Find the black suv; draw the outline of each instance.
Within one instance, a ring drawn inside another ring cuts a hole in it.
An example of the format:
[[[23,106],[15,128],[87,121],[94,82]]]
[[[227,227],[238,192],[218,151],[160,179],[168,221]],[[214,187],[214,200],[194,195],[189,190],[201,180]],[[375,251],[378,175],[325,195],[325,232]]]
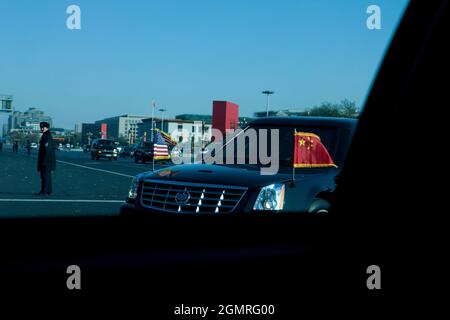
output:
[[[152,142],[146,141],[148,142],[141,142],[135,145],[135,147],[133,151],[133,156],[135,164],[136,163],[140,162],[144,163],[148,161],[153,161],[153,142]],[[161,162],[167,161],[170,156],[168,156],[163,159],[155,159],[155,161],[163,161]],[[168,147],[168,154],[170,155],[171,151],[173,147],[169,146]]]
[[[121,206],[121,214],[140,213],[147,214],[151,212],[166,213],[187,213],[198,214],[205,213],[209,214],[243,212],[306,212],[315,213],[328,211],[336,185],[336,177],[339,173],[349,148],[357,121],[353,119],[310,117],[270,117],[254,120],[245,130],[251,129],[279,129],[279,168],[277,173],[272,175],[261,175],[262,164],[235,164],[231,165],[191,164],[177,165],[153,172],[148,172],[137,175],[132,183],[126,203]],[[334,161],[336,167],[299,168],[293,169],[294,142],[294,131],[306,132],[318,135]]]
[[[101,158],[106,158],[110,160],[115,159],[113,160],[117,160],[118,152],[116,148],[116,142],[112,140],[106,139],[96,139],[92,142],[91,151],[91,159],[94,160],[98,160]]]
[[[136,145],[133,155],[135,164],[136,163],[140,162],[144,163],[147,161],[152,161],[153,157],[153,146],[152,142],[141,142]]]

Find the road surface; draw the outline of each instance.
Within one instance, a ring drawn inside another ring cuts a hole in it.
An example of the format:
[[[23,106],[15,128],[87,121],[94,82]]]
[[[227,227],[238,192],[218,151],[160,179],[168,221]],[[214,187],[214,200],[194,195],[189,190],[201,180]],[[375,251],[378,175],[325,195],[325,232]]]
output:
[[[39,217],[62,216],[103,215],[118,215],[120,206],[125,200],[132,178],[139,173],[152,170],[152,163],[140,164],[134,163],[132,159],[118,159],[117,161],[104,159],[97,161],[90,159],[89,153],[74,151],[57,151],[57,166],[52,176],[53,194],[49,197],[35,196],[40,189],[40,177],[36,169],[37,165],[37,150],[33,149],[30,156],[26,155],[26,150],[20,149],[18,154],[14,154],[10,146],[6,145],[0,153],[0,218],[11,217]],[[158,169],[168,165],[156,165],[154,169]]]

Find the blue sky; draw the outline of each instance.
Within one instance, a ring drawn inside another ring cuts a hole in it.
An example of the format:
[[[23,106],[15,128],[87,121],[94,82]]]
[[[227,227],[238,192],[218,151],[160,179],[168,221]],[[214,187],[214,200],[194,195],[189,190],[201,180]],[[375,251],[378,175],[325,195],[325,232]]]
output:
[[[165,117],[183,113],[211,114],[212,100],[229,100],[240,104],[240,115],[251,116],[253,112],[265,109],[265,97],[261,94],[261,90],[270,89],[276,92],[270,101],[273,108],[308,108],[325,101],[339,101],[345,98],[356,101],[359,106],[363,103],[387,45],[408,2],[404,0],[344,1],[302,0],[207,0],[113,1],[99,0],[65,1],[0,0],[0,93],[13,95],[16,110],[24,111],[29,107],[38,107],[54,118],[55,127],[73,128],[74,123],[89,122],[120,114],[151,114],[151,99],[156,98],[158,106],[168,109]],[[381,7],[382,30],[370,30],[366,28],[367,7],[373,3]],[[66,25],[66,9],[71,3],[81,7],[81,30],[67,30]]]

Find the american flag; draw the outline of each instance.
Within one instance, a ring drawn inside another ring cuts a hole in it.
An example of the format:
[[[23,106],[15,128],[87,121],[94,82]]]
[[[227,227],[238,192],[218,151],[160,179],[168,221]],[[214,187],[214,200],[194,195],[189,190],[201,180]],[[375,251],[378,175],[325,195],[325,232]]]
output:
[[[162,134],[158,131],[154,131],[154,142],[153,146],[154,160],[168,159],[170,158],[167,144],[166,144]]]
[[[157,129],[155,129],[161,133],[162,137],[167,145],[172,146],[178,145],[176,144],[178,143],[174,140],[172,138],[169,134],[161,130]]]

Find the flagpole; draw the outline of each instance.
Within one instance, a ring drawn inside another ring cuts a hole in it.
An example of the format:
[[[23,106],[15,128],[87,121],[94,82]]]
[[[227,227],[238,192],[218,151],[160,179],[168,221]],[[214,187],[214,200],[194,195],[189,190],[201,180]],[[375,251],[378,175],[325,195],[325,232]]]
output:
[[[294,149],[293,158],[294,156],[293,163],[292,178],[293,181],[295,181],[295,165],[294,161],[295,157],[295,147],[296,141],[295,141],[297,130],[296,132],[296,128],[294,128]]]
[[[152,101],[152,109],[151,124],[152,137],[152,141],[153,141],[153,137],[154,121],[154,110],[156,106],[156,103],[154,99]]]
[[[154,132],[152,132],[152,144],[153,142],[152,149],[153,147],[152,156],[153,154],[152,159],[152,170],[154,173],[155,169],[155,143]]]

